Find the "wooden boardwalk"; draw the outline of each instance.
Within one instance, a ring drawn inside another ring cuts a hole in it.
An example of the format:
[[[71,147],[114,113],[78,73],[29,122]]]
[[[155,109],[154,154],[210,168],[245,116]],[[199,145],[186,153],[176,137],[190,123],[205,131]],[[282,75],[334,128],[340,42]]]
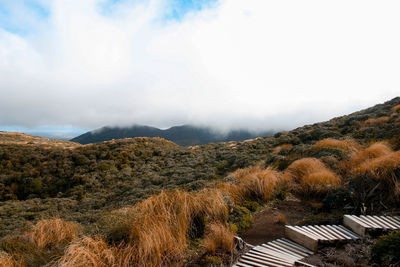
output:
[[[400,216],[363,216],[345,215],[343,221],[344,225],[356,233],[363,237],[368,233],[379,232],[383,231],[400,229]]]
[[[239,261],[236,265],[240,267],[257,266],[293,266],[297,262],[313,253],[312,251],[288,239],[282,238],[257,246],[253,247],[250,251],[243,255]]]
[[[286,266],[314,266],[301,261],[311,255],[321,247],[331,244],[343,243],[357,240],[363,237],[368,233],[380,233],[389,230],[400,229],[400,216],[364,216],[344,215],[343,221],[344,225],[329,225],[285,226],[285,238],[278,239],[261,245],[256,246],[242,256],[234,266],[243,267],[258,267],[271,266],[275,267]]]

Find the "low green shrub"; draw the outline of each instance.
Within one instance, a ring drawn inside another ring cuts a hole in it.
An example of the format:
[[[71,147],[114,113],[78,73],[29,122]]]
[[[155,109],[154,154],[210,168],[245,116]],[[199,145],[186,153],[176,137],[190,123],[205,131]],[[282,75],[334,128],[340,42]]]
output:
[[[254,201],[249,201],[247,200],[242,202],[241,201],[240,206],[247,208],[249,211],[254,212],[260,207],[260,204],[258,202]]]
[[[237,227],[238,232],[240,233],[253,226],[254,220],[252,215],[250,211],[246,207],[235,205],[232,212],[229,216],[230,221],[234,223]]]
[[[399,263],[400,259],[400,231],[393,231],[388,234],[384,235],[377,239],[376,243],[372,246],[371,251],[371,261],[375,263],[381,264],[383,266]]]

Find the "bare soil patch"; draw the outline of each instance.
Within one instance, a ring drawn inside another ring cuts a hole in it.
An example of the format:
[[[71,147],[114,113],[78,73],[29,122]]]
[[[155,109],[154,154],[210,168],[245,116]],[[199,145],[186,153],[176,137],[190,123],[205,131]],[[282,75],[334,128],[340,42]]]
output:
[[[257,245],[271,241],[275,239],[284,237],[284,225],[289,223],[293,225],[300,221],[314,214],[313,213],[312,208],[305,203],[298,199],[293,197],[289,197],[284,200],[279,200],[262,210],[258,212],[254,215],[254,226],[240,235],[243,240],[252,245]]]

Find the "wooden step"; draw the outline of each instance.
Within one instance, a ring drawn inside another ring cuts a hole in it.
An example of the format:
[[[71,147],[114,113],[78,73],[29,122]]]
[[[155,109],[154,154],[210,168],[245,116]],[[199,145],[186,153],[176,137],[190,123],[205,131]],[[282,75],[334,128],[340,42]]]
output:
[[[301,264],[301,260],[314,253],[312,251],[292,241],[285,238],[281,238],[258,246],[253,247],[252,249],[245,254],[241,256],[239,260],[234,266],[242,267],[255,266],[287,266],[287,267]]]
[[[368,233],[380,232],[383,231],[400,229],[400,217],[396,216],[371,216],[367,215],[367,216],[344,215],[343,222],[344,225],[359,235],[363,237]]]
[[[285,234],[288,238],[312,251],[316,251],[321,244],[328,244],[340,242],[346,242],[351,240],[355,240],[361,238],[356,234],[351,231],[340,225],[319,225],[297,226],[293,226],[285,225]]]

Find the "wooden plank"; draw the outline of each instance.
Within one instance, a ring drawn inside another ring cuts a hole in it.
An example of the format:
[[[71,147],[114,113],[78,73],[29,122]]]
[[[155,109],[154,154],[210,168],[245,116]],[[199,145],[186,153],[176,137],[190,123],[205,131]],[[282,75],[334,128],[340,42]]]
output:
[[[354,239],[360,239],[360,236],[341,225],[336,225],[338,226],[334,226],[338,229],[340,229],[340,230]]]
[[[252,250],[247,253],[250,253],[255,254],[260,256],[265,257],[271,260],[278,262],[282,262],[284,264],[293,264],[293,261],[274,256],[261,251],[262,250]]]
[[[282,242],[286,244],[290,245],[296,248],[297,249],[301,250],[306,253],[311,255],[312,253],[313,255],[313,251],[310,250],[290,240],[285,238],[280,238],[282,239],[278,239],[277,241]]]
[[[304,226],[302,227],[298,226],[294,226],[294,228],[298,231],[307,235],[308,235],[316,240],[318,240],[322,238],[320,235],[318,235],[310,230],[310,229],[305,228]]]
[[[296,257],[290,254],[287,254],[276,248],[266,244],[262,244],[261,246],[265,249],[265,251],[272,254],[273,255],[277,255],[275,256],[280,257],[284,259],[292,260],[294,262],[296,260],[298,260],[298,257]]]
[[[354,232],[363,237],[364,237],[366,233],[366,229],[368,226],[356,219],[349,215],[344,215],[343,222],[344,226],[345,226],[350,229]]]
[[[301,254],[297,253],[296,252],[289,249],[279,244],[280,243],[269,242],[268,245],[269,246],[276,248],[278,251],[284,254],[290,255],[296,258],[294,259],[297,260],[305,257]]]
[[[313,226],[308,226],[311,228],[315,231],[319,233],[319,234],[324,236],[326,239],[331,240],[335,240],[338,239],[334,236],[333,236],[326,231],[327,230],[323,230],[319,228],[317,228],[319,227],[315,225]]]
[[[394,218],[389,216],[385,216],[384,218],[389,221],[393,223],[395,225],[400,228],[400,221],[399,221]]]
[[[317,267],[308,263],[306,263],[302,261],[296,261],[295,264],[295,266],[300,266],[313,267]]]
[[[269,257],[288,262],[292,263],[296,260],[289,257],[284,257],[286,256],[279,253],[275,253],[277,252],[268,249],[261,246],[257,246],[259,247],[253,249],[256,251],[262,253],[268,256]]]
[[[357,222],[357,219],[360,223],[361,222],[366,225],[366,229],[373,229],[377,227],[375,225],[364,218],[360,216],[352,216]]]
[[[282,240],[275,240],[276,243],[281,245],[282,246],[286,247],[286,248],[291,250],[303,256],[304,257],[306,257],[312,254],[312,253],[305,252],[305,251],[298,248],[289,243],[281,241]],[[301,247],[303,246],[298,245]],[[305,249],[307,248],[302,247]]]
[[[242,259],[246,260],[247,261],[259,264],[261,264],[264,266],[281,267],[282,266],[281,264],[277,264],[273,262],[267,260],[263,260],[255,258],[254,258],[244,255],[243,257],[242,255]]]
[[[262,264],[262,265],[258,263],[253,262],[243,259],[241,259],[238,261],[249,265],[253,267],[265,267],[270,265],[268,265]]]
[[[282,266],[292,266],[292,264],[291,262],[287,262],[274,259],[267,257],[263,256],[265,255],[260,255],[256,253],[252,253],[250,252],[245,254],[246,256],[253,257],[257,259],[269,262],[273,262],[271,263],[276,264]]]
[[[354,215],[350,215],[351,218],[366,228],[369,228],[370,227],[369,224],[368,224],[358,217],[359,216]]]
[[[250,265],[240,262],[237,262],[237,263],[232,266],[235,267],[252,267],[254,266]]]
[[[293,253],[300,256],[301,257],[305,257],[310,255],[300,250],[296,250],[296,249],[290,246],[284,244],[276,240],[272,242],[269,242],[269,244],[275,244],[273,245],[278,246],[287,251],[291,251]]]
[[[295,242],[303,246],[312,251],[316,251],[318,247],[318,240],[304,233],[297,231],[295,227],[289,226],[285,226],[285,236]]]
[[[331,225],[327,225],[329,226],[323,226],[330,229],[329,230],[333,233],[334,233],[342,239],[347,240],[351,240],[352,238],[348,235],[344,233],[343,232],[338,230],[335,226]]]
[[[369,224],[371,229],[382,229],[383,227],[375,222],[373,222],[375,221],[366,216],[361,215],[360,218],[365,222]]]
[[[304,231],[305,231],[312,235],[316,236],[316,239],[321,240],[328,240],[328,238],[320,234],[313,229],[312,230],[312,226],[303,226],[301,227],[297,226],[296,228],[301,230]]]
[[[369,217],[373,217],[375,221],[377,221],[386,229],[396,229],[396,227],[395,227],[389,223],[384,221],[385,220],[382,220],[380,216],[367,216]]]
[[[384,216],[380,216],[379,219],[383,221],[388,225],[392,227],[392,229],[399,229],[399,226],[394,222],[388,219]]]

